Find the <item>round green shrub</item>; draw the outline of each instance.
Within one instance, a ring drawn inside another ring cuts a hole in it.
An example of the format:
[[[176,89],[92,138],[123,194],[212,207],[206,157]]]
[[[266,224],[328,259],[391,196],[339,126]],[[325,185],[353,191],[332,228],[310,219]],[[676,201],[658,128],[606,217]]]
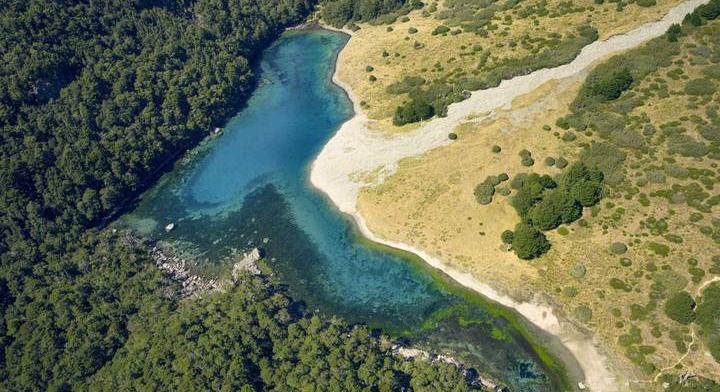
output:
[[[510,178],[509,177],[507,173],[502,173],[497,176],[497,178],[502,182],[506,181]]]
[[[497,153],[501,152],[501,147],[497,145],[493,145],[491,149],[491,150],[493,153]]]
[[[434,35],[439,35],[448,33],[450,30],[450,28],[446,26],[442,25],[441,25],[439,26],[438,26],[433,30],[431,34]]]
[[[479,204],[486,205],[493,201],[492,200],[493,194],[494,196],[495,190],[494,185],[487,180],[475,187],[474,194]]]
[[[551,167],[555,165],[556,164],[556,160],[552,157],[546,157],[544,162],[546,166]]]
[[[585,323],[589,322],[592,318],[593,315],[592,311],[588,306],[584,305],[580,305],[575,308],[574,313],[575,317],[580,321],[584,323]]]
[[[365,72],[370,72],[374,71],[374,67],[370,65],[367,65],[365,69],[367,71]]]
[[[564,158],[563,157],[559,157],[555,162],[555,167],[559,169],[563,169],[568,166],[568,161]]]
[[[418,31],[415,27],[411,27],[408,29],[408,33],[410,34],[414,34],[418,32]]]
[[[571,142],[575,140],[576,140],[577,137],[574,132],[568,131],[564,133],[562,137],[562,140],[566,142]]]
[[[370,82],[374,82],[378,80],[377,79],[374,75],[370,75],[368,78],[368,79]]]
[[[570,272],[571,276],[572,276],[577,279],[579,279],[583,278],[586,274],[586,268],[583,264],[579,263],[578,263],[573,266],[573,267]]]
[[[671,296],[665,303],[664,310],[666,315],[671,319],[681,324],[686,325],[692,323],[695,319],[695,309],[696,303],[690,294],[685,291],[680,291]]]
[[[627,249],[627,247],[624,243],[618,242],[613,242],[609,247],[609,251],[614,254],[622,254],[626,253]]]
[[[449,133],[448,136],[449,139],[452,140],[456,140],[458,137],[459,136],[455,133]]]
[[[564,296],[572,298],[577,296],[578,292],[577,288],[573,287],[565,287],[563,290],[563,294]]]
[[[501,237],[502,242],[506,244],[512,244],[514,238],[514,234],[513,231],[509,230],[506,230],[502,232]]]
[[[525,157],[521,159],[521,164],[526,167],[529,167],[534,165],[534,159],[530,157]]]
[[[527,260],[536,258],[547,252],[550,248],[550,244],[544,234],[535,228],[525,223],[518,223],[515,228],[512,246],[518,258]]]

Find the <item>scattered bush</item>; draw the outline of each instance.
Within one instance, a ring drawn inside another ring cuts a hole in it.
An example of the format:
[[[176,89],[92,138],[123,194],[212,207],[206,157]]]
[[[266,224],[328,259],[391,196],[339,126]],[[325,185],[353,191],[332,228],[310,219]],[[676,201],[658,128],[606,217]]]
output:
[[[456,133],[452,133],[452,132],[448,134],[448,138],[451,140],[455,140],[459,137],[458,136]]]
[[[576,263],[573,267],[570,273],[574,278],[579,279],[583,278],[586,274],[587,271],[585,266],[580,263]]]
[[[442,25],[441,25],[439,26],[438,26],[433,30],[431,34],[434,35],[439,35],[448,33],[450,30],[450,28],[446,26]]]
[[[681,324],[686,325],[692,323],[695,319],[695,309],[696,303],[690,294],[685,291],[680,291],[671,296],[665,303],[664,310],[666,315],[671,319]]]
[[[589,322],[592,318],[593,314],[591,309],[586,305],[580,305],[575,308],[574,313],[574,314],[578,321],[585,323]]]
[[[555,161],[555,167],[559,169],[563,169],[568,166],[568,161],[564,158],[562,156]]]
[[[621,290],[627,292],[633,291],[632,290],[632,286],[631,286],[622,280],[617,278],[611,278],[609,282],[611,287],[616,290]]]
[[[545,161],[545,165],[549,167],[551,167],[555,165],[556,164],[556,160],[552,157],[546,157]]]
[[[497,145],[493,145],[491,149],[491,150],[493,153],[497,153],[501,152],[501,147]]]
[[[414,34],[418,32],[418,31],[415,27],[411,27],[408,29],[408,33],[410,34]]]
[[[627,252],[627,247],[624,243],[617,242],[613,243],[609,246],[609,251],[614,254],[623,254]]]
[[[367,67],[366,65],[366,69],[365,67],[366,72],[370,72],[374,71],[374,67],[370,65],[368,65]]]
[[[668,137],[668,148],[671,153],[678,154],[687,157],[701,157],[707,155],[709,151],[708,146],[703,143],[698,141],[691,136],[683,134],[676,134]]]
[[[714,93],[716,88],[715,83],[711,80],[707,78],[696,78],[698,79],[693,79],[687,82],[685,86],[685,93],[689,95],[699,96],[710,95]]]
[[[492,198],[495,192],[495,187],[496,183],[494,183],[497,178],[489,177],[475,188],[474,192],[477,202],[483,205],[486,205],[492,202]]]
[[[536,258],[547,252],[550,248],[550,245],[543,233],[531,226],[525,223],[518,223],[515,228],[512,246],[518,258],[527,260]]]
[[[368,79],[370,82],[374,82],[378,80],[377,79],[374,75],[370,75],[368,78]]]
[[[502,232],[501,237],[502,242],[506,244],[511,245],[513,241],[514,237],[514,235],[513,231],[509,230],[506,230]]]
[[[648,7],[655,6],[656,4],[656,0],[637,0],[638,7],[639,6],[644,7]]]

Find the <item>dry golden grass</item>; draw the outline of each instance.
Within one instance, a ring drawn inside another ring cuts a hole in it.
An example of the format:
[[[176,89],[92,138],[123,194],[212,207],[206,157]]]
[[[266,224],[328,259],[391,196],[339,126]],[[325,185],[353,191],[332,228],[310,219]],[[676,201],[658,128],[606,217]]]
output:
[[[513,112],[499,112],[478,123],[464,124],[457,128],[459,139],[450,145],[433,150],[422,156],[401,161],[398,172],[376,187],[362,189],[357,206],[373,232],[383,237],[404,242],[425,250],[447,262],[472,273],[486,281],[496,282],[504,289],[522,297],[530,294],[531,282],[536,282],[539,276],[537,267],[516,259],[513,253],[502,249],[499,239],[502,230],[512,229],[519,219],[506,197],[496,194],[491,205],[479,207],[473,193],[474,187],[488,176],[507,173],[511,176],[521,172],[535,171],[554,174],[558,169],[546,167],[543,162],[546,156],[564,156],[571,161],[573,152],[550,131],[542,131],[543,120],[561,115],[566,109],[579,84],[579,78],[572,81],[554,82],[548,83],[529,97],[523,97],[515,103]],[[536,162],[533,168],[522,167],[518,154],[521,149],[530,149]],[[491,153],[491,147],[496,144],[502,147],[500,154]]]
[[[652,381],[658,369],[689,370],[712,379],[720,379],[720,367],[703,347],[700,340],[692,338],[693,330],[668,319],[663,313],[661,301],[643,317],[633,317],[632,305],[647,305],[652,284],[660,277],[694,295],[709,276],[693,282],[688,259],[696,259],[698,268],[709,271],[712,256],[720,254],[716,242],[699,232],[698,225],[709,226],[711,219],[719,217],[717,205],[697,224],[690,224],[690,215],[696,211],[684,204],[674,204],[663,198],[650,197],[650,206],[640,205],[637,195],[627,199],[621,190],[609,193],[592,215],[587,209],[583,217],[588,223],[584,228],[577,222],[566,227],[570,233],[562,235],[556,231],[546,233],[553,246],[548,254],[532,262],[521,261],[501,246],[500,233],[511,228],[520,220],[506,198],[496,193],[491,204],[481,207],[473,197],[473,188],[488,176],[506,172],[511,177],[520,172],[558,173],[558,169],[546,167],[543,162],[546,156],[562,156],[573,162],[580,150],[580,144],[594,140],[595,136],[580,135],[575,143],[567,143],[542,128],[564,114],[575,96],[581,79],[552,82],[515,101],[511,110],[495,113],[478,123],[464,124],[456,129],[460,139],[449,145],[401,162],[396,173],[377,186],[363,189],[358,200],[359,209],[372,231],[385,238],[410,244],[521,299],[538,292],[549,297],[572,319],[578,306],[587,306],[592,310],[593,318],[586,322],[576,321],[593,331],[611,352],[614,361],[628,375],[642,381],[631,386],[635,390],[656,388]],[[694,105],[683,91],[686,81],[699,76],[701,67],[692,64],[691,45],[685,45],[682,53],[674,58],[684,63],[660,69],[647,77],[634,91],[643,91],[660,78],[666,79],[670,96],[666,98],[655,97],[633,111],[630,116],[647,116],[655,126],[682,118],[704,115],[708,104]],[[659,147],[653,158],[629,152],[626,162],[627,177],[634,183],[653,165],[661,165],[671,157],[677,165],[718,172],[717,160],[670,156],[665,147]],[[646,361],[653,364],[657,370],[645,373],[628,359],[626,347],[619,344],[619,338],[634,326],[639,328],[643,345],[655,347],[656,352],[646,355]],[[650,217],[667,219],[670,233],[682,237],[682,244],[673,243],[660,236],[648,234],[648,228],[640,223]],[[633,283],[632,292],[617,291],[607,284],[612,277]],[[531,168],[521,167],[518,152],[523,148],[532,152],[536,164]],[[669,177],[665,183],[644,185],[640,190],[647,194],[669,188],[675,181]],[[692,344],[687,355],[678,351],[671,333],[683,336]],[[622,256],[611,254],[607,247],[615,241],[629,244],[629,251]],[[670,246],[670,255],[657,255],[647,245],[651,241]],[[578,263],[583,264],[588,271],[583,279],[572,278],[570,271]],[[685,75],[677,81],[667,77],[668,70],[681,68]],[[693,127],[687,127],[687,134],[703,141]],[[490,149],[495,143],[503,148],[501,154],[493,154]],[[621,257],[632,259],[632,266],[625,267],[620,264]],[[660,327],[661,335],[652,334],[655,326]],[[708,193],[719,195],[717,187]]]
[[[645,8],[630,3],[623,11],[615,11],[616,3],[597,5],[590,0],[574,1],[574,7],[582,7],[588,10],[553,17],[547,16],[543,17],[519,18],[515,9],[497,13],[492,23],[498,27],[483,38],[473,32],[432,36],[432,31],[444,22],[431,15],[423,16],[423,10],[412,11],[407,22],[397,21],[390,26],[394,31],[387,31],[387,25],[374,26],[363,23],[340,55],[339,77],[351,87],[355,95],[363,104],[364,111],[370,119],[378,120],[374,127],[387,132],[396,132],[414,128],[410,126],[398,128],[393,126],[391,120],[396,107],[407,98],[403,95],[393,95],[386,92],[387,86],[407,76],[421,76],[429,81],[446,77],[459,67],[469,75],[474,72],[478,75],[479,52],[472,52],[475,45],[492,52],[484,69],[492,69],[493,65],[505,59],[521,59],[531,56],[531,51],[522,45],[511,46],[511,42],[521,42],[524,35],[536,38],[552,39],[554,33],[564,37],[576,31],[577,27],[588,23],[598,29],[601,39],[630,30],[646,22],[658,19],[680,0],[659,0],[656,6]],[[546,8],[551,12],[560,9],[561,0],[549,0]],[[414,49],[416,41],[425,45],[422,49]],[[411,34],[407,31],[411,27],[418,29],[417,33]],[[372,83],[369,79],[370,75],[378,79]],[[533,3],[521,2],[523,8]],[[367,66],[373,66],[371,73],[366,70]],[[506,21],[505,16],[511,16],[511,21]],[[436,65],[441,65],[442,70],[437,70]]]

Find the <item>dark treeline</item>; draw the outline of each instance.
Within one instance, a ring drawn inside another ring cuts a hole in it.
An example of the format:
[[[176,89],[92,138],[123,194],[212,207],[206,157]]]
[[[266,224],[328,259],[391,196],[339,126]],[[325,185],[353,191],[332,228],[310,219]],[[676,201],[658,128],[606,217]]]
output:
[[[300,315],[269,325],[250,303],[234,307],[251,296],[262,298],[262,291],[200,304],[179,304],[173,296],[174,285],[157,271],[146,252],[101,229],[103,222],[123,208],[181,153],[238,110],[253,89],[252,65],[261,50],[287,26],[303,21],[314,5],[312,0],[104,0],[72,1],[8,0],[0,3],[0,274],[0,389],[13,391],[86,389],[91,381],[95,388],[112,379],[114,370],[124,375],[122,388],[185,388],[175,378],[179,371],[199,389],[216,389],[237,382],[252,390],[284,388],[262,371],[270,359],[289,373],[299,363],[291,356],[274,356],[272,343],[243,329],[223,332],[242,340],[242,348],[232,355],[225,351],[226,337],[216,329],[195,329],[198,306],[212,305],[232,319],[257,317],[262,326],[256,333],[280,333],[282,345],[290,343],[305,319]],[[386,370],[395,372],[400,386],[412,384],[412,369],[401,372],[400,366],[378,348],[373,351]],[[324,319],[319,330],[337,332],[327,345],[352,345],[361,338],[341,334]],[[329,362],[327,369],[359,375],[367,368],[342,367],[349,362]],[[154,358],[134,346],[149,341],[166,357]],[[150,364],[168,373],[160,382],[143,373]],[[195,339],[222,342],[209,346],[193,346]],[[223,373],[222,384],[206,375]],[[186,346],[161,346],[183,340]],[[382,374],[376,380],[392,380],[394,376]],[[308,333],[297,338],[316,339],[316,335]],[[213,363],[202,362],[198,357],[215,358]],[[174,341],[156,340],[165,333]],[[362,379],[371,383],[372,377],[363,373]],[[271,304],[261,299],[260,307]],[[199,351],[180,353],[185,348]],[[302,371],[316,370],[304,365]]]
[[[327,0],[322,3],[321,16],[324,21],[335,27],[343,27],[350,23],[359,22],[382,23],[382,24],[394,22],[397,17],[407,13],[413,9],[422,8],[423,4],[420,0]]]

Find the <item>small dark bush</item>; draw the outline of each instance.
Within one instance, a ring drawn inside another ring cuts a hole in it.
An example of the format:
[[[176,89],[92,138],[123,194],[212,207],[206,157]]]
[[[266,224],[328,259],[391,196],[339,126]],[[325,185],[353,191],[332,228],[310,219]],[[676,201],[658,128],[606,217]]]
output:
[[[456,140],[458,137],[459,136],[455,133],[449,133],[448,136],[449,139],[452,140]]]
[[[447,26],[441,25],[439,26],[438,26],[433,30],[431,34],[434,35],[439,35],[448,33],[451,30]]]
[[[366,65],[366,69],[365,67],[366,72],[370,72],[374,71],[374,67],[370,65],[368,65],[367,67]]]
[[[627,249],[627,247],[624,243],[616,242],[612,243],[609,247],[609,251],[614,254],[622,254],[626,253]]]
[[[565,158],[561,157],[557,159],[555,163],[555,167],[559,169],[563,169],[568,166],[568,162]]]
[[[411,27],[408,29],[408,33],[410,34],[414,34],[418,32],[418,31],[415,27]]]
[[[506,244],[512,244],[514,238],[514,234],[513,231],[509,230],[506,230],[502,232],[501,237],[502,242]]]
[[[493,153],[497,153],[501,152],[501,147],[497,145],[493,145],[495,146],[492,146],[491,150]]]
[[[545,165],[549,167],[551,167],[555,165],[556,164],[556,160],[552,157],[546,157],[545,161]]]

